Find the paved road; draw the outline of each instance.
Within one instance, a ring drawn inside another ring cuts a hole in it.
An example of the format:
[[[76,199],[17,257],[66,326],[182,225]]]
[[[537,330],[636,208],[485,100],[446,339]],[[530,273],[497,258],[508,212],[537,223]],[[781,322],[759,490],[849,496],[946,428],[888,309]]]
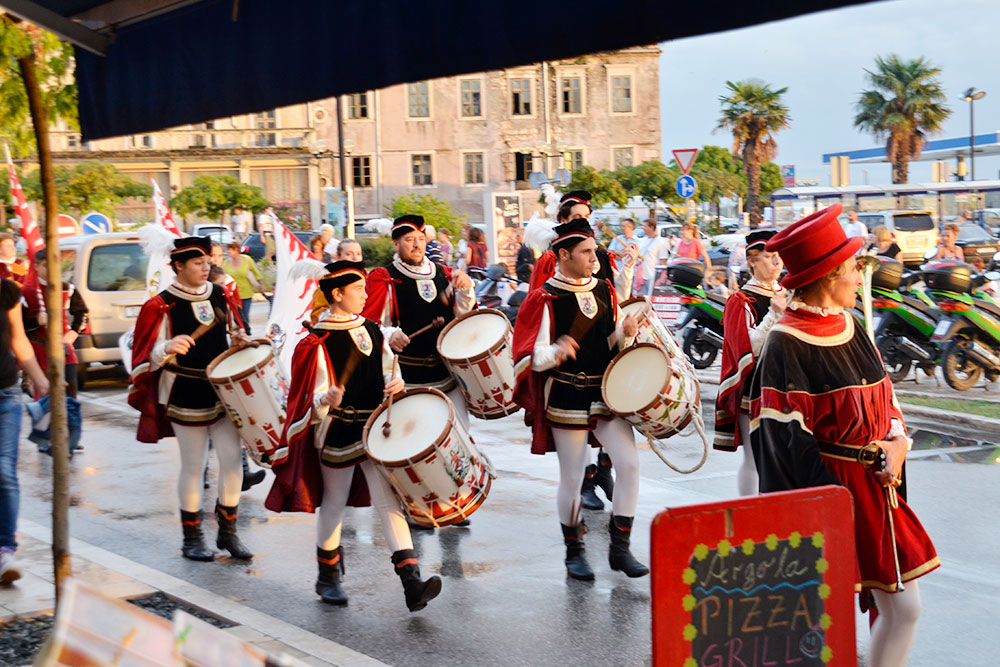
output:
[[[592,585],[565,579],[563,550],[553,502],[558,474],[556,457],[528,454],[528,433],[516,416],[493,422],[474,422],[473,434],[500,472],[489,498],[467,528],[449,528],[414,535],[424,571],[440,573],[445,579],[442,595],[418,615],[407,612],[377,524],[370,510],[349,510],[344,532],[349,607],[341,609],[321,605],[314,596],[314,518],[305,514],[275,515],[262,508],[268,482],[243,495],[240,532],[257,556],[250,565],[232,562],[194,563],[179,557],[180,531],[175,509],[176,449],[171,439],[152,446],[134,442],[135,415],[125,404],[125,385],[119,380],[98,381],[83,394],[87,450],[73,461],[72,534],[82,539],[187,580],[387,662],[400,665],[648,664],[651,652],[648,578],[633,581],[607,568],[606,512],[588,512],[588,552],[598,578]],[[996,517],[1000,488],[1000,450],[973,437],[967,440],[924,430],[909,468],[911,502],[935,541],[945,567],[921,580],[924,613],[911,666],[994,665],[1000,642],[995,630],[1000,594],[995,572],[1000,543]],[[704,468],[689,477],[673,473],[646,449],[641,452],[642,478],[633,550],[643,558],[648,554],[649,525],[655,513],[665,507],[723,499],[735,495],[736,455],[713,454]],[[22,446],[22,515],[40,523],[48,522],[51,462],[26,441]],[[859,645],[865,645],[866,618],[858,617]],[[205,509],[214,503],[214,490],[206,491]]]

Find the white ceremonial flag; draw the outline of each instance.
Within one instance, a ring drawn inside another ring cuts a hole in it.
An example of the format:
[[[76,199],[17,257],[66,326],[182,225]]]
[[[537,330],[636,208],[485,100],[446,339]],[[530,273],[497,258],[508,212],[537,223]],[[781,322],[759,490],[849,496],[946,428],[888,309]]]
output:
[[[291,360],[297,343],[309,333],[302,325],[303,320],[308,321],[312,306],[313,294],[318,285],[317,280],[307,277],[294,277],[290,275],[293,265],[300,260],[313,258],[312,254],[286,226],[275,217],[273,230],[275,241],[276,278],[273,305],[266,329],[266,337],[272,342],[286,377],[290,377]]]

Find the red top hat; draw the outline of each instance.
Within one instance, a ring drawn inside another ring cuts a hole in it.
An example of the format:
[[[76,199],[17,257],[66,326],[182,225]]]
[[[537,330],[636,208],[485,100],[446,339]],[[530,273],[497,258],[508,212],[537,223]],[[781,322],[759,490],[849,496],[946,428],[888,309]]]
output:
[[[857,252],[864,243],[864,239],[857,237],[847,238],[838,218],[843,209],[839,203],[810,215],[794,223],[771,238],[766,245],[767,252],[778,252],[788,272],[781,283],[785,288],[794,289],[808,284],[824,276]]]

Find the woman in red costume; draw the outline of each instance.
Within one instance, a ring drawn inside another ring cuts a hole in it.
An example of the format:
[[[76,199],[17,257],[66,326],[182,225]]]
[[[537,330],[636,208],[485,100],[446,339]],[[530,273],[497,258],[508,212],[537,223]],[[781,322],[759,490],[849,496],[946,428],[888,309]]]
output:
[[[853,306],[860,280],[855,255],[864,240],[846,237],[837,219],[842,207],[837,204],[791,225],[767,242],[766,251],[779,253],[789,271],[781,284],[792,292],[786,313],[768,333],[750,389],[751,440],[760,478],[760,491],[769,492],[831,484],[844,485],[853,495],[857,552],[856,590],[873,595],[879,614],[872,626],[872,643],[867,665],[874,667],[904,666],[913,641],[921,606],[917,578],[940,566],[934,547],[912,509],[895,492],[910,444],[902,414],[877,349],[846,308]]]

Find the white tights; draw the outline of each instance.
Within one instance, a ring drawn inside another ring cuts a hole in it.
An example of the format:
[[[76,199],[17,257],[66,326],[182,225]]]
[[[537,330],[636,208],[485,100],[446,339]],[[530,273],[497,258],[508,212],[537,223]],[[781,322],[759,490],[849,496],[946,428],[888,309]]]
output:
[[[178,481],[178,493],[181,510],[195,512],[201,509],[204,471],[208,454],[208,437],[210,436],[219,461],[218,496],[220,504],[229,507],[237,506],[240,496],[243,476],[242,461],[242,445],[236,429],[227,416],[207,427],[172,424],[180,450],[181,468]]]
[[[742,458],[737,471],[737,479],[738,493],[742,496],[758,495],[759,489],[759,481],[750,440],[749,415],[740,413],[737,418],[741,439]]]
[[[337,468],[321,465],[324,488],[322,502],[318,512],[317,529],[317,545],[324,550],[332,550],[340,546],[342,524],[355,467]],[[390,549],[394,552],[404,549],[412,549],[412,541],[408,526],[399,504],[388,483],[370,461],[366,460],[359,464],[366,479],[373,506],[380,519],[383,534]]]
[[[636,511],[638,496],[639,468],[638,452],[631,425],[616,416],[612,421],[598,421],[595,430],[595,435],[611,459],[616,474],[612,504],[614,516],[634,517]],[[557,507],[560,523],[567,525],[579,524],[580,490],[590,458],[588,439],[589,431],[551,428],[560,466],[560,478],[557,493]]]
[[[872,667],[904,667],[915,637],[916,627],[921,611],[921,606],[918,582],[914,580],[905,584],[905,588],[902,592],[892,593],[874,590],[873,593],[878,610],[878,616],[871,630],[872,640],[868,664]]]

